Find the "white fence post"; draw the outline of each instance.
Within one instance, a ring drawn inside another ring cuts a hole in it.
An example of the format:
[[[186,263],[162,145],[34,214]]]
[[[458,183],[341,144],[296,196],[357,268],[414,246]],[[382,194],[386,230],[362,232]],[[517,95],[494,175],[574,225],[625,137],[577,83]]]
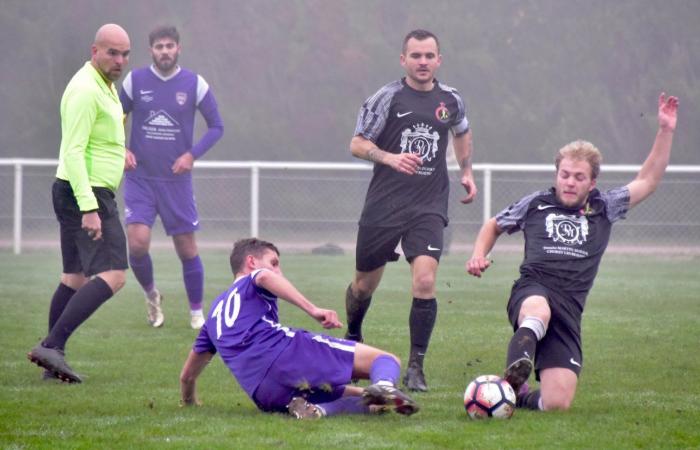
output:
[[[492,189],[492,170],[488,167],[484,167],[484,180],[483,219],[483,224],[490,219],[491,215]]]
[[[250,199],[251,203],[250,217],[251,227],[251,237],[258,237],[259,231],[259,175],[260,167],[256,164],[251,165],[251,195]]]
[[[23,192],[22,188],[23,166],[21,162],[17,162],[14,167],[14,202],[13,215],[14,213],[13,222],[13,249],[15,256],[21,253],[22,221],[22,198]]]

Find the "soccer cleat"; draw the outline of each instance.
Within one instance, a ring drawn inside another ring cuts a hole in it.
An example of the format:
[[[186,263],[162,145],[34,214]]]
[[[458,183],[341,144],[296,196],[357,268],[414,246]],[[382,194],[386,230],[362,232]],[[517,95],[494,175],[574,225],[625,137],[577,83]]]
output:
[[[196,330],[201,329],[205,322],[205,320],[201,311],[197,311],[199,312],[191,312],[191,320],[190,324],[192,328]]]
[[[411,415],[419,411],[419,407],[416,402],[407,395],[397,388],[393,386],[380,384],[373,384],[365,388],[363,394],[363,403],[369,406],[371,411],[373,407],[380,406],[387,407],[402,415]],[[383,410],[386,408],[379,408]]]
[[[354,335],[356,334],[350,334],[349,332],[345,334],[344,339],[354,341],[360,343],[364,343],[363,338],[361,334]]]
[[[60,380],[56,375],[55,373],[47,369],[45,369],[42,374],[42,380],[45,381],[53,381]]]
[[[406,373],[403,379],[403,383],[409,391],[422,392],[427,392],[428,390],[427,384],[425,380],[425,376],[423,372],[422,366],[415,363],[410,363],[406,371]]]
[[[304,420],[313,420],[322,418],[324,413],[315,405],[306,401],[303,397],[294,397],[287,407],[288,413],[297,419]]]
[[[526,397],[529,392],[529,384],[525,381],[521,386],[519,390],[516,394],[516,407],[521,408],[525,406],[524,401]]]
[[[69,383],[81,383],[82,381],[79,375],[72,370],[65,361],[64,352],[57,349],[45,347],[40,343],[31,350],[27,355],[28,359],[32,362],[54,374],[56,378]]]
[[[151,292],[146,294],[147,314],[148,321],[151,326],[157,328],[162,326],[164,322],[164,315],[162,309],[162,303],[163,297],[157,289],[153,289]]]
[[[511,386],[516,393],[519,393],[521,388],[528,378],[533,368],[533,363],[531,359],[527,357],[523,357],[511,363],[504,373],[504,378]]]

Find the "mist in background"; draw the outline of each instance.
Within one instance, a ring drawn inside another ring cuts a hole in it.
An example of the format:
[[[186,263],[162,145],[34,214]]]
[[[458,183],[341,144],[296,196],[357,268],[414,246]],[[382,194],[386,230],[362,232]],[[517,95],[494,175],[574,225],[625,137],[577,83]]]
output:
[[[700,164],[700,85],[700,0],[479,1],[347,0],[153,1],[3,0],[0,9],[0,48],[4,57],[0,74],[0,157],[57,158],[60,139],[59,101],[67,82],[90,56],[90,45],[99,26],[110,21],[122,25],[131,36],[132,54],[127,70],[150,64],[147,35],[156,24],[173,24],[180,30],[182,49],[180,64],[201,74],[209,83],[217,99],[226,129],[223,139],[205,156],[206,160],[353,161],[348,149],[361,103],[383,85],[404,75],[398,60],[404,35],[413,28],[426,28],[439,35],[443,60],[437,79],[458,89],[464,98],[475,141],[474,162],[550,163],[556,149],[575,138],[589,139],[603,151],[606,163],[642,164],[655,135],[657,96],[662,90],[681,98],[680,117],[671,164]]]

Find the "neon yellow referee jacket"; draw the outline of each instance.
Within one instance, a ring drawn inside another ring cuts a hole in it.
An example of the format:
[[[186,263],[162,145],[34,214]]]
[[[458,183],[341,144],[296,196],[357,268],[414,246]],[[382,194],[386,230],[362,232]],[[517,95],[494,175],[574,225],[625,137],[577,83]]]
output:
[[[91,187],[104,187],[116,192],[123,177],[125,153],[125,137],[122,107],[114,84],[109,86],[89,60],[72,78],[65,89],[60,106],[62,137],[56,177],[70,183],[81,211],[98,210],[98,204]]]

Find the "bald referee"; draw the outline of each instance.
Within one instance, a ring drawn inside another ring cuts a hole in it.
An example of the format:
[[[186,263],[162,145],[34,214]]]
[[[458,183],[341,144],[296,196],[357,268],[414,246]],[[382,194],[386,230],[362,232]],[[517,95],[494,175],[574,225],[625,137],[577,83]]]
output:
[[[124,285],[127,264],[125,235],[119,219],[115,193],[122,179],[125,161],[125,137],[121,104],[113,82],[119,79],[128,61],[130,50],[130,40],[125,30],[117,24],[106,24],[99,28],[91,48],[91,58],[72,78],[65,89],[60,106],[62,136],[58,168],[52,190],[53,207],[59,224],[63,268],[59,284],[52,298],[49,313],[49,334],[29,352],[28,357],[32,362],[44,368],[44,379],[57,379],[71,383],[81,383],[81,377],[69,367],[64,358],[65,343],[75,330]]]

